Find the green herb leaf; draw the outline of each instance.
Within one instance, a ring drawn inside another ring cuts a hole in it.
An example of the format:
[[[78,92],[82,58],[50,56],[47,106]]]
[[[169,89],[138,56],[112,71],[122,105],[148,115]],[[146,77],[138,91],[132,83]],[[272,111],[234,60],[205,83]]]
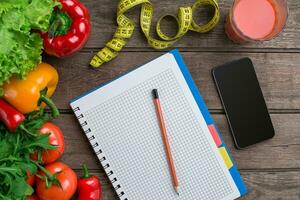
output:
[[[24,198],[24,194],[26,196],[33,194],[33,188],[27,184],[24,178],[25,177],[19,176],[17,177],[16,177],[12,184],[12,189],[10,194],[16,198]]]
[[[40,153],[44,150],[49,149],[54,149],[57,147],[49,144],[49,135],[44,135],[38,134],[38,132],[41,127],[49,118],[47,114],[42,111],[38,111],[28,115],[22,125],[26,127],[26,131],[23,129],[17,129],[17,131],[13,133],[7,130],[4,124],[0,123],[0,199],[7,200],[5,199],[14,200],[25,200],[27,195],[31,195],[33,191],[32,187],[27,184],[26,181],[27,177],[26,172],[28,171],[32,174],[36,174],[38,167],[39,161],[32,161],[29,156],[35,152]],[[31,131],[29,135],[27,131]]]

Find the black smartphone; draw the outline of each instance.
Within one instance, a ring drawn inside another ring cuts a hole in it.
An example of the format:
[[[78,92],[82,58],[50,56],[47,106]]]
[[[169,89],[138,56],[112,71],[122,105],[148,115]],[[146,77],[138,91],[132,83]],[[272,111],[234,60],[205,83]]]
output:
[[[275,133],[269,113],[258,81],[252,61],[248,58],[243,58],[217,67],[212,70],[213,77],[226,114],[233,137],[237,148],[241,149],[265,140],[273,137]]]

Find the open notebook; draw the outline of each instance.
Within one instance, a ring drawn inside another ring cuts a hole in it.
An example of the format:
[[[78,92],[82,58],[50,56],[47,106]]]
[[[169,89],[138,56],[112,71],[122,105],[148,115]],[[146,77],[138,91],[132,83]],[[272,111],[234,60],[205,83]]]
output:
[[[178,51],[174,50],[132,71],[73,100],[71,105],[85,133],[118,195],[121,200],[168,200],[172,199],[189,200],[197,199],[202,200],[230,200],[238,198],[246,193],[246,188],[240,176],[236,167],[232,162],[203,101]],[[152,88],[158,88],[169,139],[180,185],[180,196],[174,192],[155,108],[151,94]]]

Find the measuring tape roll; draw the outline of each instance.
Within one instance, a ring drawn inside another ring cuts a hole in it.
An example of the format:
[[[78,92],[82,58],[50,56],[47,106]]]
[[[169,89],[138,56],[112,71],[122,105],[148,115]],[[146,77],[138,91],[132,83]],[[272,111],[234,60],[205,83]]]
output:
[[[124,15],[127,11],[136,6],[141,5],[140,22],[140,26],[150,46],[154,48],[159,50],[167,48],[171,46],[189,31],[189,30],[201,33],[207,32],[214,28],[218,22],[220,18],[219,8],[217,0],[198,0],[190,7],[180,7],[178,11],[178,16],[169,15],[165,15],[161,17],[158,21],[156,25],[156,32],[160,39],[156,39],[150,36],[150,31],[151,25],[154,9],[150,1],[151,0],[120,0],[117,11],[117,22],[118,26],[116,30],[112,39],[107,43],[105,47],[98,52],[93,58],[90,63],[91,66],[95,68],[100,67],[103,63],[108,62],[117,56],[118,54],[127,43],[128,39],[132,37],[133,32],[135,28],[135,25],[133,21]],[[202,6],[208,6],[212,6],[214,10],[214,14],[212,18],[207,24],[200,25],[195,22],[193,18],[193,14],[195,10]],[[171,17],[175,19],[178,25],[178,30],[175,36],[171,37],[167,35],[161,31],[161,21],[167,17]]]

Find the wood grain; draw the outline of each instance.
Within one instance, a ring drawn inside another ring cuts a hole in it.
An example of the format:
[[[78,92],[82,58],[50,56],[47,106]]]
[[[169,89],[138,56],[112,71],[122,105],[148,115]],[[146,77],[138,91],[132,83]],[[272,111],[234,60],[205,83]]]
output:
[[[201,34],[193,32],[190,32],[186,35],[180,41],[176,43],[174,47],[197,50],[205,50],[209,49],[220,50],[233,50],[238,51],[241,49],[263,49],[263,51],[267,51],[266,49],[280,48],[285,49],[297,49],[299,52],[300,44],[300,40],[298,36],[300,32],[299,25],[300,27],[300,15],[299,13],[300,5],[298,0],[288,0],[289,10],[289,16],[287,25],[283,33],[277,38],[267,42],[249,44],[242,46],[234,44],[224,36],[224,23],[227,15],[232,4],[233,0],[227,0],[225,1],[219,1],[221,16],[220,22],[219,23],[214,30],[207,34]],[[99,47],[103,47],[108,40],[111,39],[116,28],[116,13],[118,1],[104,0],[81,0],[90,9],[93,28],[92,35],[86,47],[98,49]],[[153,26],[152,30],[154,30],[156,22],[163,13],[176,15],[179,6],[191,6],[196,0],[173,0],[171,1],[151,0],[155,9],[154,13]],[[126,49],[135,48],[145,49],[146,48],[150,48],[140,30],[138,21],[140,10],[139,8],[135,8],[127,14],[136,22],[136,29],[132,38],[128,44]],[[163,23],[162,30],[176,29],[176,26],[172,26],[168,23]],[[196,10],[195,19],[197,21],[201,19],[199,15]]]
[[[231,154],[239,169],[270,169],[274,168],[279,169],[300,168],[300,156],[299,158],[300,146],[299,128],[300,115],[286,114],[275,114],[271,115],[276,132],[276,136],[272,139],[247,149],[243,150],[235,150],[233,143],[227,124],[225,116],[221,114],[214,114],[213,116],[220,131]],[[61,127],[65,135],[66,149],[65,153],[63,155],[62,160],[70,165],[75,169],[80,169],[81,163],[87,163],[91,169],[101,169],[101,166],[93,152],[93,151],[84,134],[81,130],[74,115],[64,114],[54,122]]]
[[[257,200],[266,200],[270,199],[275,200],[285,199],[290,200],[300,200],[300,171],[281,171],[283,172],[271,171],[267,172],[263,171],[243,171],[242,169],[241,174],[248,188],[249,192],[244,198],[240,198],[246,200],[250,199]]]
[[[250,192],[241,200],[277,200],[281,199],[300,200],[300,138],[299,134],[300,108],[300,40],[299,36],[300,30],[300,5],[298,0],[289,0],[289,17],[287,25],[283,33],[277,38],[267,42],[238,45],[231,42],[224,34],[224,22],[233,0],[219,1],[221,14],[221,21],[214,30],[206,34],[201,34],[190,32],[174,45],[174,48],[179,48],[194,79],[208,107],[213,112],[213,116],[227,146],[242,175]],[[71,113],[68,104],[71,99],[95,87],[120,75],[164,53],[154,51],[147,43],[138,26],[140,8],[135,8],[127,14],[136,22],[137,26],[132,39],[116,59],[97,70],[89,68],[88,64],[92,56],[105,45],[112,36],[116,28],[116,9],[119,1],[103,0],[80,0],[90,9],[92,24],[92,35],[85,48],[73,56],[65,59],[58,59],[44,55],[44,60],[58,67],[60,82],[54,100],[60,109],[65,113],[53,122],[60,126],[65,134],[66,150],[61,160],[81,174],[80,165],[85,162],[101,180],[103,188],[102,200],[116,200],[117,198],[90,146],[75,118]],[[253,61],[268,107],[272,113],[271,117],[277,134],[273,139],[244,150],[235,150],[229,130],[210,72],[212,68],[229,61],[249,56]],[[190,6],[196,0],[151,0],[155,8],[153,27],[162,13],[176,14],[179,6]],[[162,24],[162,29],[174,34],[175,27],[173,23],[167,22]],[[199,11],[194,13],[196,21],[207,17]]]
[[[198,52],[182,52],[183,57],[205,101],[210,109],[222,109],[222,107],[214,85],[211,73],[212,68],[230,61],[244,57],[250,57],[253,61],[257,74],[260,83],[269,109],[300,109],[300,54],[296,53],[242,53]],[[57,66],[60,76],[60,82],[57,90],[55,94],[54,99],[59,108],[64,109],[70,108],[68,104],[71,99],[89,90],[126,72],[131,69],[163,54],[162,52],[123,52],[116,59],[105,65],[101,68],[96,70],[88,67],[89,58],[94,54],[90,53],[79,53],[67,59],[57,59],[46,57],[44,60]]]
[[[247,195],[238,200],[300,200],[300,171],[290,170],[292,171],[265,171],[267,170],[258,171],[240,170],[241,174],[248,189]],[[102,171],[97,170],[92,172],[98,176],[101,181],[102,185],[103,192],[102,197],[103,200],[116,200],[118,199],[115,193],[106,176]],[[76,171],[78,175],[82,175],[82,171]]]

